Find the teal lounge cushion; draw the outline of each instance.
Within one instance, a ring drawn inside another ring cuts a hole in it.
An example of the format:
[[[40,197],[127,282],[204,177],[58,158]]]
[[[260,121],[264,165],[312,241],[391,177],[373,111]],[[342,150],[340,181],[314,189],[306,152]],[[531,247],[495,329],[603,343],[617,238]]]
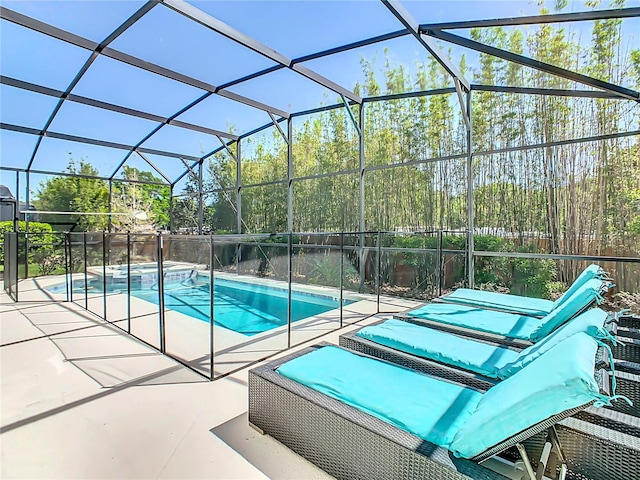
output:
[[[595,355],[598,346],[596,340],[585,333],[578,333],[561,342],[529,364],[511,377],[490,388],[482,397],[471,417],[459,428],[450,447],[456,457],[473,458],[489,448],[550,417],[569,409],[586,405],[593,401],[602,400],[594,377]]]
[[[399,320],[388,320],[382,323],[366,327],[358,331],[356,335],[382,345],[407,353],[449,365],[458,367],[493,378],[497,378],[502,368],[508,365],[514,365],[519,357],[518,352],[504,347],[492,345],[423,326],[417,325]]]
[[[478,391],[384,362],[361,356],[333,346],[327,346],[284,363],[277,371],[284,376],[345,403],[357,409],[396,426],[436,445],[447,448],[460,428],[471,415],[482,396]]]
[[[508,313],[461,305],[440,303],[431,303],[409,312],[408,316],[437,322],[505,336],[511,338],[528,340],[530,335],[538,328],[542,320],[527,316]]]
[[[593,302],[600,300],[600,291],[604,283],[600,280],[592,279],[583,284],[569,299],[545,317],[538,319],[527,316],[500,312],[462,305],[439,303],[432,303],[408,312],[409,316],[500,335],[511,338],[521,339],[536,342],[549,334]]]
[[[441,297],[445,302],[461,304],[484,308],[504,310],[509,312],[532,316],[542,317],[546,315],[569,299],[581,286],[591,279],[604,279],[606,274],[598,265],[592,264],[585,269],[576,279],[564,294],[554,302],[549,300],[501,293],[461,288]]]
[[[457,303],[484,308],[501,309],[519,313],[525,315],[541,317],[547,315],[553,308],[554,302],[544,299],[525,297],[501,293],[469,289],[464,288],[460,288],[440,298],[445,301],[452,303]]]
[[[591,279],[575,290],[574,293],[548,315],[542,319],[540,324],[531,334],[529,339],[535,343],[546,336],[573,317],[587,306],[593,302],[600,303],[601,297],[600,292],[604,285],[602,281],[597,279]]]
[[[565,292],[553,303],[553,309],[557,308],[565,302],[583,285],[590,280],[595,279],[602,281],[606,276],[606,274],[602,268],[595,264],[591,264],[579,275],[566,292]]]
[[[413,355],[457,367],[492,378],[505,379],[510,377],[554,346],[576,333],[583,332],[599,340],[609,336],[603,326],[608,314],[597,307],[577,316],[540,341],[519,352],[508,348],[485,343],[469,338],[398,320],[388,320],[382,323],[366,327],[358,331],[356,335],[382,345]]]
[[[608,316],[606,312],[598,308],[593,308],[579,315],[536,343],[521,351],[519,355],[510,362],[499,369],[497,376],[502,379],[508,378],[541,355],[553,347],[567,338],[577,333],[582,332],[586,333],[592,337],[598,339],[606,338],[608,335],[603,325]]]

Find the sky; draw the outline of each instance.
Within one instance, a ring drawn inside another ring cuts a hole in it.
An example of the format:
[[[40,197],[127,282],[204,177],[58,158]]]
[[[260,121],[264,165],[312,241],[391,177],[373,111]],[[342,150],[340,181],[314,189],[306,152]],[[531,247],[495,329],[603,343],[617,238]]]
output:
[[[403,27],[381,2],[372,0],[350,1],[191,1],[193,5],[291,59],[366,38],[399,30]],[[108,46],[115,49],[217,86],[276,64],[272,60],[250,51],[162,5],[158,5]],[[71,93],[166,117],[172,116],[204,94],[203,90],[165,78],[100,55],[76,85]],[[62,91],[66,89],[90,55],[89,51],[2,20],[0,24],[0,74]],[[2,6],[99,43],[143,5],[143,1],[51,1],[3,0]],[[50,126],[50,131],[135,145],[158,126],[156,122],[120,114],[66,100]],[[417,63],[428,63],[429,55],[410,35],[387,42],[304,63],[307,67],[350,90],[362,79],[361,58],[375,59],[379,76],[384,63],[384,51],[396,64],[403,64],[414,74]],[[230,87],[231,91],[289,112],[295,112],[337,102],[335,93],[287,69]],[[495,18],[536,14],[540,8],[534,1],[405,1],[401,2],[419,23]],[[34,160],[33,169],[62,171],[71,159],[85,158],[97,167],[101,175],[110,176],[125,157],[127,151],[44,137]],[[265,112],[213,95],[180,115],[179,120],[220,130],[244,133],[271,121]],[[57,102],[56,98],[0,84],[0,122],[42,130]],[[141,146],[199,157],[221,146],[217,137],[172,126],[164,126]],[[37,136],[0,130],[0,164],[10,167],[25,167],[31,157]],[[169,177],[174,178],[185,169],[181,160],[154,155],[151,160]],[[640,18],[624,20],[623,28],[630,47],[640,48]],[[593,22],[566,24],[567,28],[588,40]],[[148,164],[133,154],[127,165],[149,170]],[[587,10],[583,2],[570,1],[563,12]],[[0,182],[15,184],[15,174],[0,170]],[[455,63],[464,50],[457,46],[450,51]],[[35,174],[31,180],[32,189],[45,178]],[[473,65],[478,56],[466,51],[468,61]],[[626,2],[627,7],[640,6],[640,0]],[[469,31],[453,32],[468,37]],[[608,8],[606,1],[597,8]]]

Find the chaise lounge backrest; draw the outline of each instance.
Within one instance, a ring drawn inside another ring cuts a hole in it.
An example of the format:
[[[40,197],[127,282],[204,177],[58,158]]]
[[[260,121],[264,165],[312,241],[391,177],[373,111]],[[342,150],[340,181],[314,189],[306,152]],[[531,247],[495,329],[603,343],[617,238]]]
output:
[[[593,308],[579,315],[566,323],[538,342],[521,351],[516,359],[500,368],[497,374],[498,378],[505,379],[510,377],[537,358],[561,342],[579,332],[584,332],[598,340],[604,339],[611,336],[604,327],[605,322],[608,317],[607,313],[599,308]]]
[[[529,336],[529,341],[536,342],[541,340],[583,310],[593,303],[600,303],[602,298],[601,293],[602,289],[606,286],[601,280],[595,279],[591,279],[578,288],[559,306],[553,310],[541,320],[539,326],[537,326]]]
[[[549,350],[511,377],[495,385],[484,393],[475,410],[457,432],[449,449],[457,456],[464,458],[476,458],[496,446],[533,426],[565,411],[589,405],[594,402],[606,402],[609,398],[600,394],[599,387],[594,377],[595,356],[598,345],[595,339],[585,333],[577,333]]]
[[[600,266],[593,264],[591,264],[578,276],[566,292],[563,293],[554,303],[552,309],[553,310],[559,307],[564,303],[583,285],[590,280],[594,279],[602,281],[606,279],[607,275],[605,271]]]

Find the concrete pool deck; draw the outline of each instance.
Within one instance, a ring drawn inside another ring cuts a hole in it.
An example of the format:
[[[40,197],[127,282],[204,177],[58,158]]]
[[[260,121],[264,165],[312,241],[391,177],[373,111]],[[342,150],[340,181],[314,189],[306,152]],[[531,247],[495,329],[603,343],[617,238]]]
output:
[[[20,303],[15,303],[1,290],[0,295],[0,362],[1,478],[199,478],[222,479],[325,479],[329,476],[268,436],[261,436],[247,425],[247,367],[216,381],[210,382],[73,303],[52,301],[41,287],[52,280],[37,279],[20,282]],[[237,339],[216,336],[216,346],[227,355],[216,369],[229,371],[247,361],[283,348],[281,334],[265,338],[245,337],[239,351]],[[340,334],[389,316],[385,314],[375,315],[376,302],[362,300],[345,314],[354,325],[329,333],[337,325],[312,319],[296,333],[296,342],[322,334],[320,340],[336,343]],[[187,348],[181,355],[198,359],[202,352],[189,343],[200,334],[182,326],[180,336],[168,329],[178,326],[178,317],[167,317],[167,338],[175,341],[167,347],[176,351]],[[156,335],[157,312],[143,310],[149,306],[132,304],[132,310],[141,320],[131,328],[151,337]],[[126,317],[126,307],[120,295],[108,296],[107,312]],[[389,312],[410,308],[417,303],[400,299],[383,299],[383,309]],[[89,300],[97,307],[102,305],[102,298]]]

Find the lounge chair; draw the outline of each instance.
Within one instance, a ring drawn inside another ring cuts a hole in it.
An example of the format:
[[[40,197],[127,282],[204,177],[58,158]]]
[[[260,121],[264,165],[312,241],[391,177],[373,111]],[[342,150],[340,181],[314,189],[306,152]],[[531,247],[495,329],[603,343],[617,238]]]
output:
[[[567,323],[539,342],[521,350],[496,343],[458,335],[394,319],[386,320],[351,333],[341,335],[339,341],[341,346],[435,375],[452,376],[451,369],[440,368],[446,366],[470,372],[476,376],[461,375],[458,379],[479,388],[488,388],[497,381],[508,378],[565,339],[579,332],[584,332],[595,338],[602,346],[603,351],[600,356],[603,362],[609,363],[617,386],[617,392],[631,400],[631,405],[626,402],[617,402],[613,408],[620,412],[640,417],[640,370],[614,371],[618,363],[613,357],[608,343],[617,344],[616,339],[604,327],[610,316],[602,310],[595,308],[581,314]],[[394,355],[397,351],[408,355]],[[607,345],[601,340],[608,340]]]
[[[473,331],[476,336],[483,332],[491,340],[498,338],[517,340],[515,346],[523,346],[522,341],[536,342],[549,334],[572,318],[592,305],[602,301],[602,295],[607,287],[600,280],[592,279],[577,288],[575,292],[549,314],[540,319],[532,317],[461,305],[438,303],[431,303],[396,317],[404,320],[428,325],[434,328],[455,332]]]
[[[640,376],[617,371],[608,374],[614,376],[617,382],[616,393],[637,399],[633,406],[623,401],[613,402],[611,408],[595,408],[589,407],[575,414],[574,418],[563,421],[559,430],[568,464],[573,471],[579,474],[576,478],[628,479],[625,465],[637,464],[638,447],[640,446],[640,418],[629,413],[634,408],[637,414],[640,392]],[[484,391],[496,384],[499,380],[436,361],[388,347],[356,335],[356,332],[340,335],[340,346],[432,375],[443,377]],[[542,443],[539,439],[532,451],[532,455],[539,455],[543,447]],[[530,441],[526,446],[531,449]],[[607,439],[601,446],[602,439]]]
[[[394,479],[505,478],[479,463],[515,445],[523,458],[529,479],[536,478],[523,443],[535,450],[545,442],[537,435],[548,430],[550,446],[560,459],[564,458],[553,427],[559,420],[568,419],[558,429],[559,438],[569,438],[569,450],[586,449],[613,455],[622,447],[640,452],[640,443],[622,434],[613,435],[604,428],[602,437],[593,433],[598,427],[568,417],[592,404],[608,403],[609,398],[599,393],[599,386],[594,377],[596,342],[586,334],[576,334],[546,352],[510,378],[492,387],[484,393],[452,381],[426,375],[380,360],[333,346],[313,347],[249,371],[249,422],[260,431],[269,434],[293,450],[338,478]],[[623,466],[628,476],[640,472],[640,455],[631,463]],[[543,471],[548,459],[548,448],[539,463]],[[598,458],[593,458],[587,468],[599,469]],[[576,431],[576,435],[566,437],[567,430]],[[550,471],[555,476],[556,470],[552,464]],[[575,445],[572,438],[581,438]]]
[[[462,288],[457,289],[450,293],[437,298],[435,301],[439,301],[507,312],[536,317],[544,317],[564,303],[583,285],[590,280],[595,279],[605,282],[610,280],[602,268],[592,263],[581,273],[567,290],[556,301],[492,292]]]
[[[396,319],[387,320],[363,328],[354,333],[355,336],[411,354],[476,373],[494,379],[503,379],[508,378],[545,352],[565,339],[579,332],[584,332],[599,340],[610,339],[615,340],[604,326],[610,316],[598,307],[582,313],[537,342],[523,349],[508,346],[459,335]]]

